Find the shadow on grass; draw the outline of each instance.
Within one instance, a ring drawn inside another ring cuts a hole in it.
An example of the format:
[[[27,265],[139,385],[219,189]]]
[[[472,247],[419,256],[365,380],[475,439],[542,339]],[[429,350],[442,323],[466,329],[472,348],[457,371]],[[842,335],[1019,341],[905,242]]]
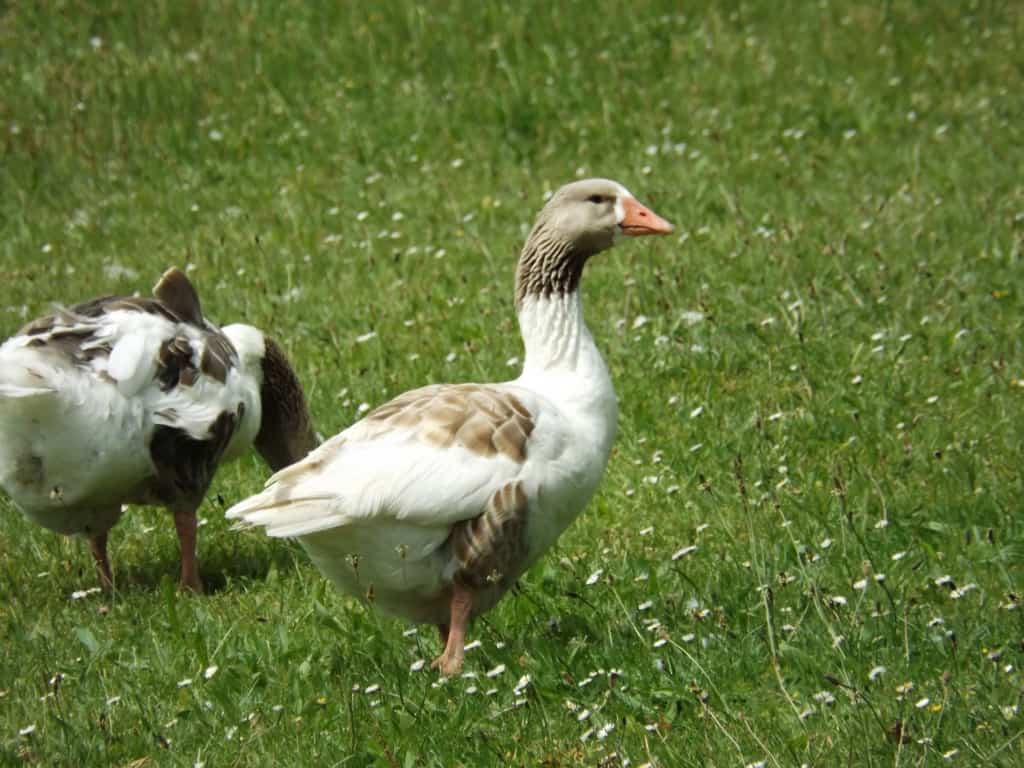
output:
[[[200,559],[199,568],[206,595],[223,592],[231,581],[244,581],[264,582],[271,571],[276,571],[280,578],[288,578],[295,572],[297,561],[305,557],[300,547],[292,542],[272,541],[263,546],[238,546],[226,545],[209,548],[209,552]],[[113,564],[115,581],[118,593],[156,591],[165,577],[178,581],[180,564],[177,552],[168,552],[162,549],[153,558],[143,561],[122,560]]]

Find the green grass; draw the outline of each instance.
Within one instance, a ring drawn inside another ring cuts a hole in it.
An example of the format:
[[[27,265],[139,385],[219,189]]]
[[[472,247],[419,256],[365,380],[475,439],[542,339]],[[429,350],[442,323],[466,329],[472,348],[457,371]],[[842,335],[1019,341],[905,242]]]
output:
[[[244,319],[275,334],[294,358],[321,431],[331,435],[355,419],[357,408],[426,382],[509,378],[520,350],[512,304],[513,261],[544,192],[580,174],[612,176],[677,225],[678,237],[629,244],[595,260],[583,281],[589,323],[612,369],[621,403],[620,440],[597,498],[551,553],[523,578],[520,590],[474,626],[467,678],[438,686],[435,673],[409,667],[438,653],[436,634],[375,616],[331,589],[295,546],[227,529],[224,506],[258,489],[267,472],[253,456],[223,469],[201,511],[201,568],[213,594],[193,599],[175,593],[177,549],[168,513],[133,509],[111,535],[118,594],[70,597],[98,583],[85,545],[34,527],[0,500],[0,763],[41,765],[625,766],[942,765],[1019,765],[1024,758],[1022,615],[1024,364],[1022,317],[1024,15],[1015,2],[522,2],[514,12],[487,2],[224,3],[109,2],[0,3],[0,335],[50,306],[108,292],[146,291],[169,264],[188,265],[210,316],[223,323]]]

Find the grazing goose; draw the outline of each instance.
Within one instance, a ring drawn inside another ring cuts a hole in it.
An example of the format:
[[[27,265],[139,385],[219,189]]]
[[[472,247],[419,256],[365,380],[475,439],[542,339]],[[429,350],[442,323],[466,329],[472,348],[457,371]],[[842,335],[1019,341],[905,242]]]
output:
[[[253,444],[275,471],[305,456],[317,443],[301,386],[278,345],[250,325],[231,325],[220,330],[203,318],[198,297],[188,278],[178,269],[169,269],[154,289],[155,298],[107,296],[88,301],[31,322],[0,346],[0,484],[26,516],[44,527],[62,533],[87,536],[105,589],[113,585],[106,547],[108,531],[119,520],[125,502],[162,504],[172,510],[181,551],[181,587],[202,591],[196,558],[196,511],[220,462],[238,456]]]
[[[556,192],[539,215],[519,259],[516,280],[516,306],[525,349],[523,373],[513,381],[490,384],[433,385],[410,391],[383,405],[318,448],[304,460],[272,476],[263,492],[239,503],[226,513],[244,526],[263,526],[269,536],[296,537],[320,570],[346,592],[361,597],[388,614],[440,627],[444,651],[432,664],[448,677],[457,674],[463,663],[465,635],[469,619],[490,609],[520,576],[552,544],[590,500],[604,472],[616,430],[617,402],[607,368],[584,322],[578,286],[586,260],[613,245],[618,235],[666,234],[673,226],[640,204],[622,185],[605,179],[591,179],[568,184]]]

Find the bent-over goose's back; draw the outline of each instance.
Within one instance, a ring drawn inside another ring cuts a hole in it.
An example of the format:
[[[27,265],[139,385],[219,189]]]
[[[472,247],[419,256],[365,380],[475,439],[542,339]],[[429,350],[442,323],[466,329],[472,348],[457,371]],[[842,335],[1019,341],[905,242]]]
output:
[[[198,296],[184,272],[169,269],[154,289],[154,298],[111,296],[92,299],[30,322],[0,347],[0,484],[29,519],[62,534],[82,534],[89,539],[105,587],[111,586],[112,576],[106,550],[107,533],[120,517],[124,502],[155,503],[171,508],[181,546],[181,585],[199,591],[201,587],[195,555],[196,511],[219,464],[255,444],[274,470],[306,455],[317,444],[300,384],[278,345],[252,326],[238,325],[217,328],[203,317]]]

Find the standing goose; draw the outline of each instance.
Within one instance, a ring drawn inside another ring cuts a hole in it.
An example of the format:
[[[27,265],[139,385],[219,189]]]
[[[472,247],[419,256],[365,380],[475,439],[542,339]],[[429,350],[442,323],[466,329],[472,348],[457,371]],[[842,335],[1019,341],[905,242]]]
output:
[[[27,518],[61,534],[87,536],[105,589],[113,586],[106,546],[108,532],[122,515],[122,503],[157,503],[172,510],[181,550],[181,587],[202,592],[196,557],[196,511],[220,462],[238,456],[253,443],[272,469],[279,470],[306,455],[317,443],[301,386],[278,345],[250,325],[231,325],[220,330],[203,318],[197,293],[184,273],[172,267],[154,288],[155,298],[109,296],[91,300],[32,321],[0,347],[0,484]]]
[[[571,183],[558,190],[540,213],[520,257],[516,277],[516,306],[526,354],[522,375],[506,383],[426,386],[400,395],[322,445],[302,461],[272,476],[263,492],[237,504],[226,513],[244,526],[261,525],[271,537],[297,537],[317,567],[345,592],[364,598],[382,611],[414,622],[438,624],[445,650],[432,664],[448,677],[460,672],[467,626],[470,619],[490,609],[529,566],[550,547],[592,497],[604,471],[616,431],[617,403],[607,368],[585,324],[578,287],[586,260],[613,245],[618,235],[667,234],[673,226],[640,204],[622,185],[602,178]]]

